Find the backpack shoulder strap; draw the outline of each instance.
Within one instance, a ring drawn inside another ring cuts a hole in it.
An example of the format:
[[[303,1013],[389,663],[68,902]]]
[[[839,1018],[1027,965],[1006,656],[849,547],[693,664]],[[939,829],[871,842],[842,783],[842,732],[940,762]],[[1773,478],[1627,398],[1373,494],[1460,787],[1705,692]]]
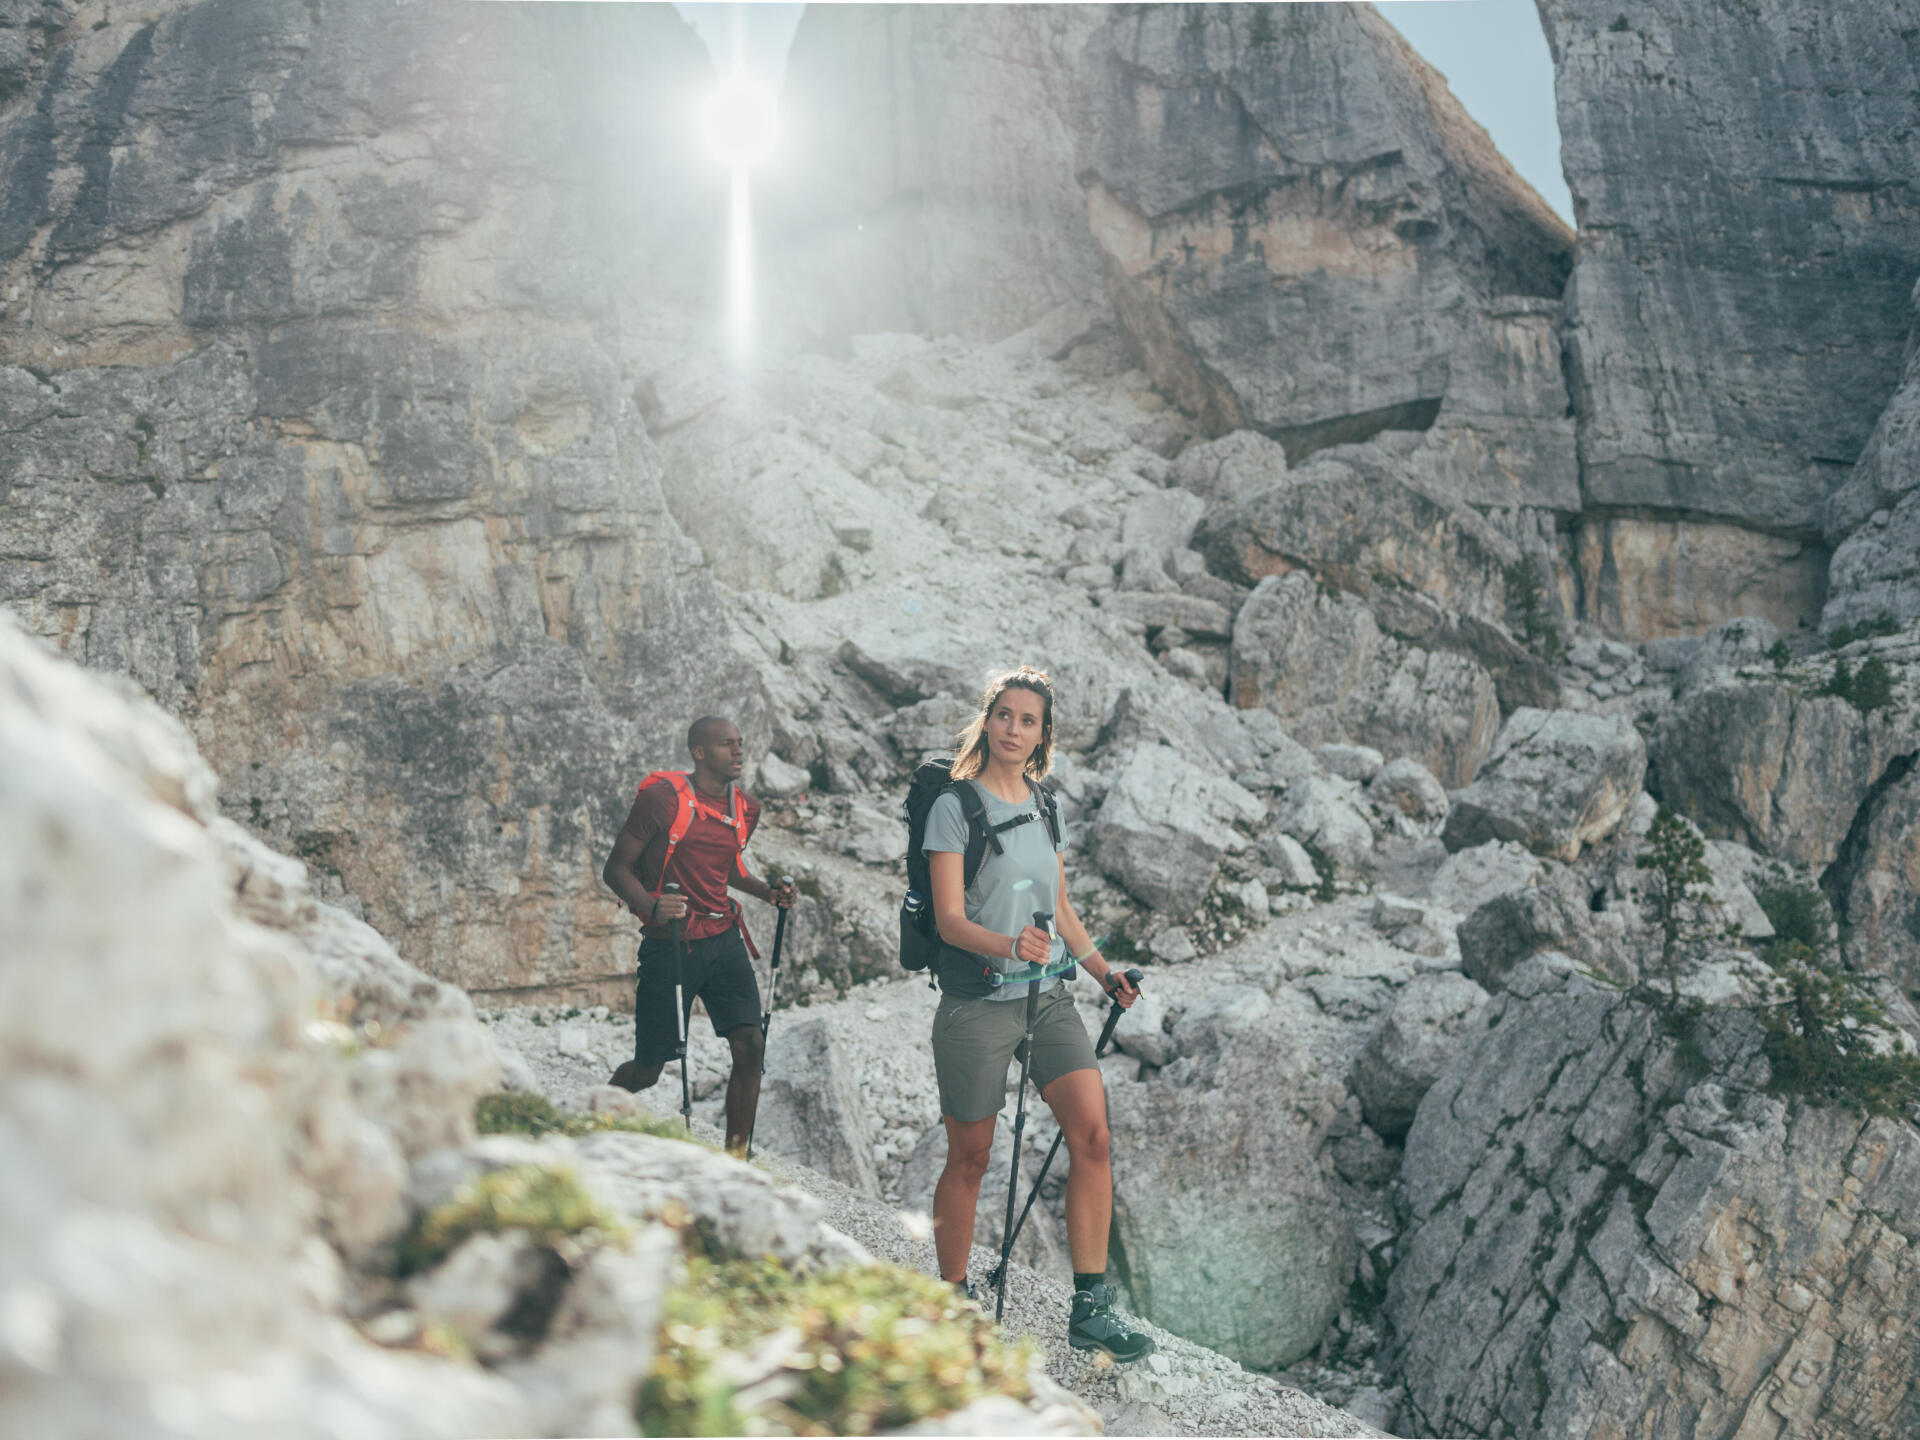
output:
[[[958,800],[968,828],[968,840],[963,862],[963,884],[970,887],[983,865],[990,840],[998,849],[997,837],[990,835],[987,827],[985,805],[975,785],[970,780],[955,781],[950,788]]]
[[[1029,778],[1028,783],[1042,817],[1046,823],[1051,841],[1057,851],[1062,845],[1062,836],[1057,797],[1051,788]]]
[[[676,799],[675,813],[667,831],[667,845],[661,861],[660,883],[664,884],[674,852],[691,824],[693,809],[691,782],[685,772],[663,770],[650,773],[641,782],[636,795],[659,783],[665,783],[673,789]]]

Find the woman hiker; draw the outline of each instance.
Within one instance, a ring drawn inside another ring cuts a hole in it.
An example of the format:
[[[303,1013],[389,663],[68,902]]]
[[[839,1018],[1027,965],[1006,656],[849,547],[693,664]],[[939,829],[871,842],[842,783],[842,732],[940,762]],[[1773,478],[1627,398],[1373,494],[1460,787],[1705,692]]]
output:
[[[1022,1043],[1029,991],[1038,986],[1030,1064],[1037,1088],[1059,1122],[1071,1160],[1064,1204],[1075,1291],[1067,1329],[1073,1348],[1102,1350],[1122,1362],[1154,1351],[1154,1341],[1129,1327],[1112,1308],[1114,1290],[1105,1280],[1112,1195],[1105,1097],[1092,1043],[1061,977],[995,985],[982,977],[988,968],[1002,976],[1029,966],[1063,965],[1068,954],[1124,1007],[1139,993],[1100,956],[1068,898],[1061,837],[1043,819],[1036,782],[1048,773],[1054,737],[1053,692],[1049,678],[1026,666],[991,681],[978,714],[963,733],[951,773],[956,782],[978,788],[987,826],[997,836],[971,886],[963,880],[969,827],[957,792],[942,793],[927,814],[924,847],[929,859],[934,912],[942,944],[966,955],[943,955],[937,971],[943,993],[932,1025],[932,1046],[949,1153],[932,1202],[939,1273],[972,1299],[967,1274],[978,1194],[988,1166],[997,1115],[1005,1100],[1009,1067]],[[1051,911],[1057,936],[1033,923],[1035,913]]]

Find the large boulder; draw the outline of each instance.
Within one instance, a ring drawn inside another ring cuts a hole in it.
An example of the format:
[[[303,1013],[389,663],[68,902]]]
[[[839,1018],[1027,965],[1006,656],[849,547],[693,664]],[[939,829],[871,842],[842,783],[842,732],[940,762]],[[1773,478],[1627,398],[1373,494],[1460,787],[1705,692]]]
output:
[[[1251,425],[1282,441],[1293,459],[1329,444],[1430,425],[1450,393],[1449,375],[1464,372],[1465,333],[1479,323],[1478,302],[1498,296],[1558,298],[1570,259],[1571,234],[1516,175],[1430,69],[1380,16],[1365,8],[1226,9],[1112,11],[1087,42],[1082,62],[1079,170],[1115,309],[1158,386],[1216,433]]]
[[[0,1165],[11,1179],[0,1195],[0,1269],[7,1273],[9,1382],[0,1389],[0,1425],[11,1433],[55,1429],[109,1433],[269,1429],[295,1437],[333,1434],[342,1415],[357,1433],[382,1436],[530,1433],[545,1426],[507,1383],[464,1366],[380,1350],[341,1322],[342,1263],[379,1255],[406,1230],[407,1143],[458,1144],[472,1138],[472,1102],[499,1080],[466,999],[398,961],[382,943],[341,958],[365,932],[312,901],[302,868],[223,826],[214,799],[218,786],[178,724],[126,684],[105,683],[54,657],[0,613],[0,1022]],[[353,988],[335,990],[309,967],[305,938],[322,928]],[[445,1042],[444,1026],[462,1027],[474,1060]],[[410,1029],[434,1032],[409,1046]]]
[[[1367,1124],[1388,1142],[1400,1139],[1411,1126],[1421,1098],[1447,1067],[1488,997],[1486,990],[1464,975],[1446,972],[1416,977],[1402,989],[1352,1067],[1350,1085],[1360,1099]]]
[[[1235,826],[1254,826],[1266,820],[1266,807],[1258,798],[1222,776],[1200,768],[1168,747],[1148,744],[1136,747],[1115,775],[1088,837],[1094,863],[1141,901],[1158,909],[1184,915],[1198,907],[1210,888],[1222,856],[1245,848],[1247,840]]]
[[[1655,1010],[1562,969],[1557,986],[1492,999],[1481,1026],[1420,1104],[1400,1169],[1410,1216],[1382,1308],[1393,1365],[1408,1389],[1395,1429],[1412,1434],[1639,1434],[1655,1415],[1663,1433],[1732,1434],[1759,1415],[1767,1433],[1894,1434],[1912,1427],[1917,1403],[1911,1349],[1884,1339],[1907,1331],[1920,1301],[1919,1218],[1911,1198],[1920,1182],[1920,1133],[1908,1124],[1786,1102],[1768,1094],[1761,1029],[1747,1013],[1719,1012],[1679,1037]]]
[[[769,1032],[754,1138],[756,1146],[824,1173],[859,1192],[877,1197],[882,1192],[873,1163],[873,1129],[848,1060],[826,1020],[788,1011]]]
[[[1385,630],[1364,601],[1332,590],[1299,572],[1263,578],[1239,610],[1233,629],[1231,696],[1237,707],[1271,709],[1291,737],[1309,746],[1332,741],[1358,741],[1393,759],[1410,754],[1448,785],[1465,785],[1492,743],[1500,718],[1495,683],[1484,668],[1466,655],[1410,645]]]
[[[1469,656],[1492,674],[1504,708],[1557,704],[1558,684],[1551,668],[1534,653],[1566,605],[1554,585],[1541,583],[1559,564],[1551,518],[1538,511],[1503,510],[1485,516],[1426,474],[1434,443],[1408,444],[1417,437],[1394,435],[1326,450],[1288,474],[1209,512],[1193,539],[1216,573],[1242,585],[1297,569],[1364,600],[1382,627],[1403,642]]]
[[[1189,445],[1179,453],[1173,472],[1174,482],[1213,505],[1230,502],[1284,475],[1288,467],[1284,447],[1257,429],[1238,429],[1214,439]]]
[[[1514,711],[1472,784],[1455,796],[1442,836],[1450,852],[1502,839],[1518,841],[1542,856],[1573,861],[1584,847],[1611,835],[1639,791],[1646,772],[1646,744],[1627,718],[1524,709]]]
[[[1116,1154],[1114,1234],[1134,1303],[1154,1322],[1262,1370],[1287,1365],[1315,1347],[1342,1304],[1356,1264],[1352,1220],[1340,1210],[1314,1158],[1315,1130],[1297,1111],[1323,1083],[1306,1079],[1311,1057],[1279,1027],[1273,1004],[1257,986],[1223,986],[1197,997],[1177,1022],[1172,1044],[1179,1058],[1151,1083],[1109,1083],[1109,1113]]]
[[[1538,953],[1553,952],[1569,956],[1624,986],[1634,983],[1639,973],[1634,959],[1621,944],[1620,916],[1595,915],[1591,910],[1585,880],[1563,868],[1543,877],[1537,882],[1490,897],[1474,908],[1456,931],[1464,972],[1491,993],[1505,989],[1509,975]]]

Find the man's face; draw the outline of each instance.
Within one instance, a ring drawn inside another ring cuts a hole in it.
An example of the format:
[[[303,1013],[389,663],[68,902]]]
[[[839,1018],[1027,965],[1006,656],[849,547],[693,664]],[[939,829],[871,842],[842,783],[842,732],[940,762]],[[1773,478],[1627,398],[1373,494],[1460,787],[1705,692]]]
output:
[[[732,724],[716,724],[707,731],[704,744],[694,748],[694,757],[697,764],[703,764],[708,772],[732,780],[737,780],[744,771],[744,743],[740,731]]]

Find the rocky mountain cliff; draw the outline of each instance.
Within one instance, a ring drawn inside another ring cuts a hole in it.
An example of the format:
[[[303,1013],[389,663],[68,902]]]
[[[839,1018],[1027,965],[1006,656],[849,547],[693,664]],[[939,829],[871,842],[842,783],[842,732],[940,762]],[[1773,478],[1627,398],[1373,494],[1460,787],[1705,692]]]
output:
[[[264,1411],[303,1424],[327,1384],[405,1432],[616,1427],[649,1360],[668,1250],[611,1253],[483,1245],[445,1282],[369,1289],[368,1257],[480,1175],[564,1158],[608,1214],[659,1219],[667,1195],[724,1228],[759,1205],[791,1261],[851,1259],[814,1204],[638,1133],[471,1142],[472,1102],[499,1079],[582,1111],[624,1043],[632,926],[596,878],[637,776],[676,759],[687,718],[717,708],[741,723],[767,810],[754,861],[799,876],[766,1136],[873,1254],[924,1263],[889,1211],[920,1207],[942,1154],[913,981],[893,986],[902,779],[966,720],[984,673],[1030,659],[1054,672],[1075,905],[1154,978],[1107,1071],[1120,1159],[1114,1269],[1148,1320],[1206,1346],[1120,1379],[1058,1368],[1113,1428],[1199,1434],[1337,1425],[1274,1376],[1405,1433],[1645,1433],[1705,1423],[1869,1436],[1912,1428],[1911,1075],[1920,957],[1914,252],[1906,245],[1913,30],[1878,0],[1839,19],[1547,4],[1581,231],[1570,237],[1393,31],[1366,7],[818,7],[801,23],[788,98],[807,154],[760,208],[769,348],[744,368],[717,353],[722,194],[685,127],[711,65],[668,8],[185,2],[132,13],[91,3],[0,7],[0,602],[69,657],[133,680],[181,719],[221,780],[161,721],[67,722],[109,705],[16,637],[10,699],[20,868],[3,1092],[25,1159],[4,1361],[38,1376],[22,1402],[215,1430],[240,1392],[160,1384],[229,1345],[299,1375]],[[241,1317],[174,1351],[86,1287],[84,1265],[148,1225],[139,1275],[219,1273]],[[81,898],[130,826],[148,926]],[[120,1049],[87,1039],[97,971],[135,985]],[[126,971],[136,931],[189,957],[212,931],[240,939],[164,977]],[[70,1365],[66,1326],[128,1346],[121,1371]],[[1045,1387],[1005,1425],[1090,1423]],[[278,1139],[241,1161],[209,1139],[257,1121]],[[74,1200],[119,1211],[106,1236],[60,1229]],[[1058,1270],[1058,1220],[1042,1215],[1025,1259]],[[120,1112],[129,1055],[166,1077]],[[693,1080],[710,1109],[721,1062],[697,1044]],[[136,1156],[113,1140],[129,1122],[165,1141]],[[453,1333],[480,1369],[425,1356]]]

